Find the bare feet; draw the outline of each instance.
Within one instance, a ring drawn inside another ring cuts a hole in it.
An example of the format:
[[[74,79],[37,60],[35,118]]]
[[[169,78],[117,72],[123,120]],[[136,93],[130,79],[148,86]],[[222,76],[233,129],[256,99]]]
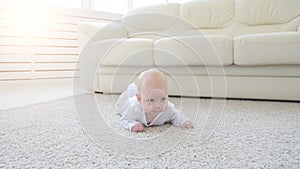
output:
[[[135,124],[131,129],[132,132],[143,132],[144,130],[144,126],[142,124],[138,123],[139,124]]]
[[[184,128],[193,128],[193,125],[191,121],[187,121],[181,126]]]

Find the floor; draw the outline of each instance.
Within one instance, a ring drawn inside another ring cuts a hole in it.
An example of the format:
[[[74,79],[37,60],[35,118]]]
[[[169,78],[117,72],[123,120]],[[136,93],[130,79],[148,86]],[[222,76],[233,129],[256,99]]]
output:
[[[196,99],[190,98],[171,98],[172,102],[194,121],[194,128],[190,130],[168,125],[147,128],[144,133],[132,133],[122,128],[118,123],[119,117],[116,113],[113,106],[117,95],[86,94],[28,106],[0,111],[0,168],[105,168],[296,168],[300,168],[300,103],[235,100]]]

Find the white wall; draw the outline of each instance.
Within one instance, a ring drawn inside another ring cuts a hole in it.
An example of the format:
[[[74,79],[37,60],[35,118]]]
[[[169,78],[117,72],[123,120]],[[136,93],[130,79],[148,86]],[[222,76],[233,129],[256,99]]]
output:
[[[81,71],[75,68],[80,54],[79,52],[77,28],[77,24],[81,22],[111,22],[120,18],[122,15],[98,12],[79,9],[65,9],[61,8],[43,9],[38,9],[38,11],[25,11],[18,12],[6,7],[0,6],[0,109],[3,109],[56,99],[72,95],[72,83],[74,76],[74,72]]]

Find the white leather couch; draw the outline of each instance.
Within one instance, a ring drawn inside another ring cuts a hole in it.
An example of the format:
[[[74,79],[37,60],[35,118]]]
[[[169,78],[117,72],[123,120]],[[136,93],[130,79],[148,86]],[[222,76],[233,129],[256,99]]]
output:
[[[135,80],[139,72],[150,67],[156,67],[166,72],[169,80],[169,95],[176,95],[210,97],[244,98],[259,99],[292,100],[300,100],[300,0],[195,0],[180,4],[176,3],[168,3],[142,7],[130,10],[120,21],[104,25],[100,23],[82,23],[78,25],[82,51],[78,65],[82,72],[81,77],[87,83],[95,82],[92,90],[105,93],[119,93],[126,89],[129,83]]]

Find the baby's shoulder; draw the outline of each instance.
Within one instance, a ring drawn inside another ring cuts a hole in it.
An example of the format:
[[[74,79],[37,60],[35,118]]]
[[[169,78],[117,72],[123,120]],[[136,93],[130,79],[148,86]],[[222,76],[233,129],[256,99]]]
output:
[[[142,111],[142,107],[140,103],[136,101],[134,101],[134,98],[133,100],[129,100],[129,104],[127,104],[127,107],[125,111],[125,114],[134,114],[138,113]]]
[[[170,109],[174,109],[175,107],[174,103],[173,103],[169,101],[168,100],[167,108]]]
[[[175,114],[181,111],[176,108],[174,103],[170,102],[169,101],[165,110],[166,113],[170,114],[174,114],[175,112]]]

